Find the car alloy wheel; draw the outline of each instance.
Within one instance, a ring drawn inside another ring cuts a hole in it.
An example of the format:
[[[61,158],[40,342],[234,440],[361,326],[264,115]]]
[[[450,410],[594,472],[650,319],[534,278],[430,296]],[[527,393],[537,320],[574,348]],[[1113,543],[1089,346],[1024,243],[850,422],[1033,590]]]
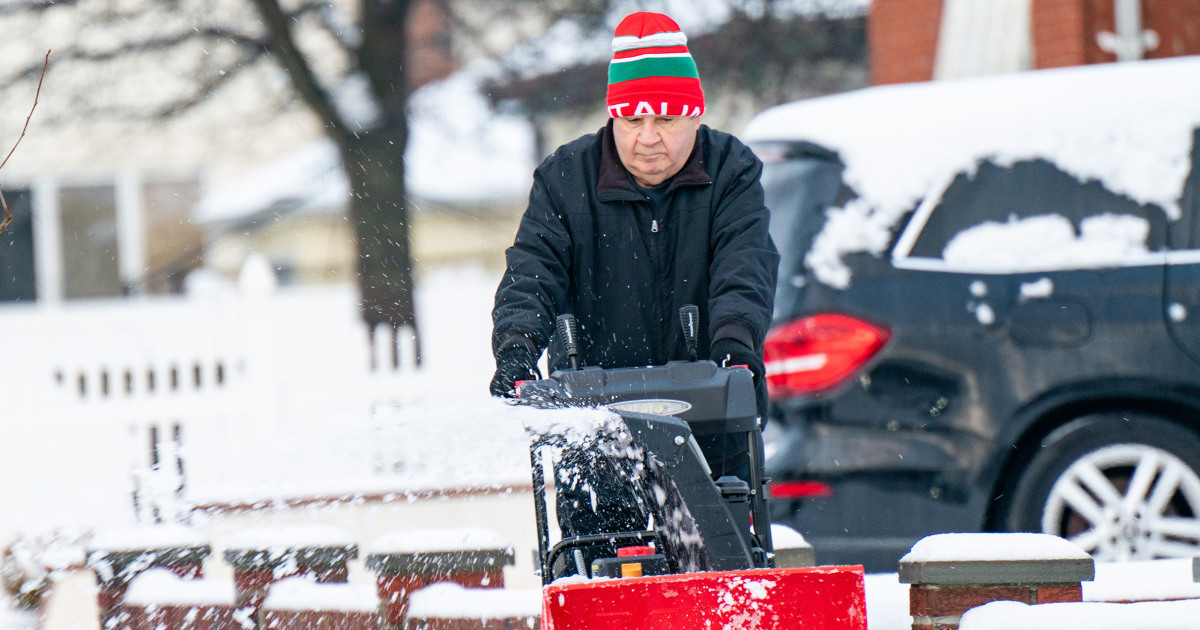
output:
[[[1143,444],[1118,444],[1092,451],[1071,464],[1055,482],[1049,493],[1042,520],[1042,532],[1065,536],[1099,560],[1151,559],[1165,557],[1189,557],[1195,555],[1200,544],[1200,521],[1196,513],[1200,503],[1200,475],[1180,459],[1165,450]]]
[[[1038,531],[1067,538],[1102,561],[1200,556],[1200,435],[1174,421],[1142,412],[1100,412],[1079,417],[1051,431],[1011,466],[1018,475],[999,497],[1003,504],[999,528],[1010,531]]]

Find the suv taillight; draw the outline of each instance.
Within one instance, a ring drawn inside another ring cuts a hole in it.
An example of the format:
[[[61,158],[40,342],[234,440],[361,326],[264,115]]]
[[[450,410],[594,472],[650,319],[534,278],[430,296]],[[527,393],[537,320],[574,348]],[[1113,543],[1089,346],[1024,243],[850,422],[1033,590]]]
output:
[[[883,347],[890,335],[889,331],[852,317],[836,314],[818,314],[787,322],[773,329],[767,336],[764,343],[765,370],[770,398],[776,400],[797,394],[812,393],[829,389],[840,384],[854,373]]]

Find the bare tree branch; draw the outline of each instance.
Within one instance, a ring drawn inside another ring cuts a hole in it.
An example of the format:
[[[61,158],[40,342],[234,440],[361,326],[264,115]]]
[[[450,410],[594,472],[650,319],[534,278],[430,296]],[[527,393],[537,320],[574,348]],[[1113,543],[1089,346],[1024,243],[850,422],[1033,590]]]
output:
[[[336,13],[328,2],[319,2],[318,12],[320,25],[339,45],[348,55],[353,52],[361,41],[361,37],[353,27],[336,19]]]
[[[177,47],[194,43],[197,38],[218,43],[223,42],[246,48],[266,49],[268,41],[247,34],[216,27],[205,27],[173,34],[129,42],[117,47],[105,50],[93,50],[75,49],[60,52],[56,59],[56,63],[79,62],[107,62],[123,58],[136,53],[169,51]],[[4,78],[0,78],[0,90],[38,76],[42,67],[31,64]]]
[[[265,47],[268,42],[264,39],[224,28],[209,26],[184,31],[168,35],[132,41],[113,49],[92,51],[80,49],[68,51],[66,59],[96,62],[108,61],[135,53],[153,52],[167,50],[181,45],[194,43],[197,39],[231,43],[236,45],[250,47]],[[65,56],[60,56],[59,61],[63,60]]]
[[[14,0],[0,4],[0,16],[48,10],[60,7],[76,5],[79,0]]]
[[[48,50],[46,54],[33,103],[24,125],[18,138],[8,153],[0,163],[0,170],[5,165],[24,137],[31,118],[37,105],[41,87],[49,61],[50,51]],[[0,234],[5,232],[13,217],[8,207],[3,195],[2,190],[0,190],[0,206],[3,210],[4,216],[3,220],[0,220]]]
[[[294,38],[290,26],[291,16],[285,13],[275,0],[252,0],[267,27],[267,50],[288,74],[291,84],[300,97],[325,124],[329,129],[330,137],[336,139],[344,138],[346,134],[346,126],[335,106],[330,95],[322,87],[317,77]]]
[[[553,25],[565,19],[577,24],[582,32],[609,31],[605,21],[612,9],[613,0],[575,0],[563,2],[546,2],[542,0],[510,0],[506,2],[492,2],[474,3],[469,8],[469,12],[459,3],[447,3],[446,12],[455,33],[463,40],[472,42],[486,56],[500,61],[507,49],[508,44],[498,44],[504,48],[488,45],[487,33],[500,23],[512,24],[514,19],[519,20],[524,9],[535,6],[539,18],[549,25]],[[484,17],[480,17],[479,12],[483,12]],[[644,10],[653,10],[650,6]]]
[[[265,48],[258,47],[250,49],[244,49],[240,57],[226,68],[201,80],[190,95],[166,104],[146,117],[150,118],[165,119],[185,111],[199,104],[209,97],[224,85],[228,83],[245,71],[253,67],[254,63],[266,57],[267,52]]]

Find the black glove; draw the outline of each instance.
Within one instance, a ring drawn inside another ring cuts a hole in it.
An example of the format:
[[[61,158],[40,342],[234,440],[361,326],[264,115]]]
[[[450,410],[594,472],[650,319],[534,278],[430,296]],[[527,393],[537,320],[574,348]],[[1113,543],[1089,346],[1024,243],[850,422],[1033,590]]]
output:
[[[710,354],[710,358],[721,367],[746,366],[751,370],[756,383],[761,379],[764,369],[762,355],[758,353],[738,340],[726,336],[712,343]]]
[[[537,355],[526,345],[516,343],[500,350],[496,357],[497,369],[489,387],[491,395],[501,397],[516,398],[516,382],[526,380],[536,380],[541,378],[537,365]]]
[[[727,367],[743,365],[749,368],[752,373],[755,390],[756,405],[759,416],[765,420],[768,416],[768,393],[763,377],[764,371],[764,361],[762,355],[755,352],[750,348],[736,339],[725,337],[718,340],[711,345],[710,358],[720,366]]]

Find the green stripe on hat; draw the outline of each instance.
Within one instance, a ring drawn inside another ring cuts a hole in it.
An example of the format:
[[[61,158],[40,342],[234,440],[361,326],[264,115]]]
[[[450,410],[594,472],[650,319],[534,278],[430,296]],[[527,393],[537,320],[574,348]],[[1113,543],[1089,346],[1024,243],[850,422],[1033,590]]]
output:
[[[650,57],[628,61],[613,61],[609,66],[609,84],[650,77],[663,76],[686,78],[699,78],[698,71],[693,58],[689,55],[676,57]]]

